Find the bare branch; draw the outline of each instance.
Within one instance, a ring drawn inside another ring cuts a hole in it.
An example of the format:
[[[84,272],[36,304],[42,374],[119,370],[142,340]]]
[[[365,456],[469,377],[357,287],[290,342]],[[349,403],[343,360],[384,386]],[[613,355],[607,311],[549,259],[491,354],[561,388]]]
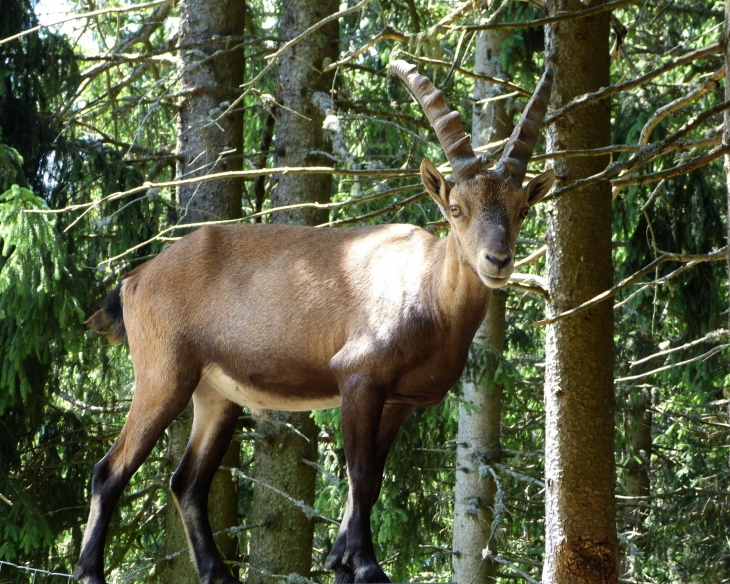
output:
[[[590,93],[585,94],[577,97],[567,104],[546,117],[544,122],[546,126],[561,118],[581,106],[608,98],[615,94],[635,88],[664,73],[678,67],[713,54],[721,53],[722,47],[719,42],[691,52],[677,59],[672,60],[640,77]]]
[[[632,368],[655,358],[690,348],[705,342],[715,342],[730,337],[730,332],[726,329],[718,329],[707,334],[701,338],[679,346],[663,350],[646,357],[629,363],[631,368]]]
[[[454,70],[468,77],[487,82],[494,85],[498,85],[507,88],[520,94],[528,97],[532,97],[532,92],[505,80],[468,71],[460,67],[453,67]],[[415,60],[422,63],[446,67],[452,67],[451,63],[446,61],[417,56],[403,51],[400,53],[406,55],[411,59]]]
[[[627,168],[633,170],[645,164],[659,154],[665,151],[682,137],[699,126],[706,120],[723,111],[730,109],[730,99],[696,116],[684,125],[680,130],[657,142],[642,147],[627,161],[613,163],[600,173],[574,182],[554,191],[543,199],[545,201],[561,195],[574,189],[605,180],[612,180]],[[658,176],[662,173],[655,173],[655,177],[645,182],[655,182],[667,176]],[[645,184],[638,182],[628,182],[625,184]],[[675,168],[665,172],[674,172]],[[704,165],[700,160],[698,166]],[[636,180],[632,178],[622,180]],[[617,181],[613,184],[622,184]]]
[[[730,344],[723,344],[715,347],[703,354],[696,357],[691,358],[684,361],[668,365],[643,373],[631,376],[615,379],[616,383],[631,381],[642,378],[674,368],[682,366],[701,360],[705,360],[726,349],[730,348]]]
[[[665,253],[637,272],[623,280],[617,285],[574,308],[559,314],[534,323],[534,326],[542,326],[554,323],[558,321],[574,315],[587,309],[614,296],[619,292],[636,282],[641,278],[652,271],[661,264],[668,261],[673,261],[687,263],[691,262],[698,263],[709,261],[716,261],[725,260],[728,247],[726,246],[716,251],[706,254],[681,254]]]
[[[696,157],[683,164],[670,168],[666,170],[642,176],[632,175],[625,178],[621,178],[612,180],[612,184],[616,187],[620,187],[634,185],[642,185],[674,177],[679,175],[686,174],[698,168],[705,166],[714,160],[730,152],[730,145],[721,145],[704,155]]]
[[[507,288],[514,289],[530,292],[541,296],[546,299],[549,298],[548,285],[547,280],[543,277],[535,274],[513,273],[508,280]]]
[[[30,35],[43,29],[74,20],[92,18],[100,15],[114,13],[121,13],[135,11],[161,5],[167,3],[172,3],[172,0],[156,0],[151,2],[132,6],[101,9],[81,14],[76,14],[70,15],[47,24],[42,24],[12,36],[0,40],[0,45],[5,44],[14,40]]]
[[[646,123],[642,129],[638,143],[642,145],[647,144],[652,133],[656,126],[666,117],[702,96],[716,87],[721,79],[725,78],[725,67],[721,66],[709,79],[682,97],[671,102],[658,109]]]
[[[551,23],[588,17],[593,15],[638,3],[643,0],[615,0],[605,4],[574,12],[561,13],[560,15],[522,22],[491,23],[487,24],[446,26],[445,28],[452,30],[470,30],[475,31],[493,29],[516,29],[540,27]]]

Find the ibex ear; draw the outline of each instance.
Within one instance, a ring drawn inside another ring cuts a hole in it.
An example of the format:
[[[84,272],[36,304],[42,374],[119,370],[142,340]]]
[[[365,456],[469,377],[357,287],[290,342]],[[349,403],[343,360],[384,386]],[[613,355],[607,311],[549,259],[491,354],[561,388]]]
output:
[[[421,163],[420,168],[420,172],[423,183],[432,198],[435,200],[444,216],[448,217],[446,210],[449,206],[449,195],[451,187],[434,165],[428,159],[424,159]]]
[[[552,169],[548,169],[531,180],[525,188],[528,196],[528,203],[532,206],[541,201],[549,191],[552,186],[555,179],[554,171]]]

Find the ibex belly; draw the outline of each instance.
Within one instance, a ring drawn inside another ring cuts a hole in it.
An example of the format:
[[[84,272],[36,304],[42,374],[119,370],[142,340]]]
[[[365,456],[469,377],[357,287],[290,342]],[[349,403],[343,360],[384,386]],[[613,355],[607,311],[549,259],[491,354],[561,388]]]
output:
[[[341,398],[339,394],[327,397],[318,397],[300,396],[295,393],[289,395],[263,390],[249,383],[245,383],[226,374],[217,363],[212,363],[203,369],[198,387],[206,386],[214,389],[231,401],[251,410],[253,415],[257,415],[266,410],[299,411],[306,411],[318,409],[327,409],[341,406]]]

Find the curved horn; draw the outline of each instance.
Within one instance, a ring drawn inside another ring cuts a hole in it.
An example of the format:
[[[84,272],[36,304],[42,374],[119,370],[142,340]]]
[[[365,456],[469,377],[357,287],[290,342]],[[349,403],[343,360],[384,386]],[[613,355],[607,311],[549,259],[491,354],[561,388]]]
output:
[[[476,175],[481,168],[481,162],[472,150],[469,139],[465,134],[459,119],[459,112],[450,110],[442,91],[438,90],[428,78],[417,73],[417,67],[403,60],[397,60],[390,63],[388,74],[397,74],[408,86],[416,97],[434,130],[451,165],[453,174],[456,182],[460,183],[470,179]]]
[[[526,174],[527,166],[539,136],[539,132],[547,109],[553,81],[553,69],[548,67],[544,73],[504,149],[503,153],[494,171],[511,177],[521,184]]]

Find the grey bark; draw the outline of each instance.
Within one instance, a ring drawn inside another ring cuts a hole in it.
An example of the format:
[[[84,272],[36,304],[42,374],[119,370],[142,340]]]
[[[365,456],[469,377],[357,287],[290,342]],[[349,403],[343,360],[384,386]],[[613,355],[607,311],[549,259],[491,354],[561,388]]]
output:
[[[281,57],[278,72],[277,102],[286,108],[278,107],[276,111],[276,124],[275,147],[277,155],[276,166],[316,166],[331,165],[332,159],[321,153],[330,151],[330,146],[326,144],[322,127],[325,116],[318,94],[328,94],[332,90],[333,74],[319,73],[323,68],[337,59],[338,49],[339,26],[337,22],[333,22],[310,35]],[[330,175],[315,175],[304,178],[300,175],[279,175],[277,183],[271,192],[272,207],[309,202],[329,202],[332,182]],[[280,27],[280,37],[287,40],[293,38],[315,23],[338,10],[339,4],[333,0],[292,0],[283,3]],[[327,210],[293,210],[274,215],[272,221],[276,222],[315,225],[327,220]]]
[[[510,110],[511,104],[511,99],[487,102],[480,105],[479,100],[496,97],[507,92],[503,87],[481,80],[476,80],[474,91],[475,104],[472,117],[472,145],[476,147],[510,137],[513,127],[512,118]],[[478,34],[476,43],[474,72],[491,77],[506,78],[499,64],[499,57],[502,44],[509,35],[510,31],[498,30],[485,30]]]
[[[452,564],[454,581],[477,584],[494,581],[498,564],[483,557],[483,550],[488,547],[492,554],[496,552],[496,541],[492,534],[492,523],[495,517],[497,486],[493,476],[486,467],[499,461],[501,447],[500,442],[501,404],[502,387],[465,379],[462,385],[462,396],[464,403],[460,404],[457,446],[453,554]],[[487,315],[475,338],[475,342],[482,342],[487,338],[489,346],[499,352],[503,351],[504,345],[506,292],[500,290],[492,293]],[[488,373],[485,378],[493,378]],[[496,364],[491,362],[492,370]]]
[[[302,462],[302,459],[317,461],[317,429],[308,412],[271,412],[265,420],[259,422],[257,432],[267,437],[256,440],[254,446],[254,468],[257,481],[254,490],[250,523],[259,527],[252,530],[250,538],[248,584],[279,583],[281,579],[272,576],[298,574],[308,578],[311,569],[314,523],[301,509],[264,485],[269,485],[310,506],[314,504],[316,471]]]
[[[317,461],[317,428],[309,412],[272,412],[258,424],[258,432],[267,438],[255,441],[254,466],[257,483],[254,488],[251,523],[262,526],[251,531],[248,581],[253,584],[278,581],[272,574],[287,575],[295,573],[307,577],[311,571],[314,524],[299,508],[262,484],[270,485],[311,506],[314,502],[316,471],[303,463],[302,459]],[[331,160],[322,153],[331,151],[323,132],[324,111],[322,96],[332,89],[333,75],[319,73],[330,62],[337,60],[339,25],[334,22],[304,39],[282,57],[279,63],[276,102],[282,106],[276,109],[275,147],[278,166],[331,165]],[[327,202],[331,196],[332,180],[330,175],[280,175],[271,193],[272,207],[307,202]],[[295,0],[283,3],[279,35],[285,39],[291,39],[313,24],[338,10],[340,4],[335,0]],[[315,225],[327,221],[327,210],[297,210],[273,215],[272,222]]]
[[[501,401],[502,386],[487,387],[470,379],[465,379],[461,389],[464,403],[460,405],[457,445],[452,568],[454,582],[485,584],[495,578],[497,567],[496,563],[483,558],[482,551],[488,546],[493,554],[496,550],[496,539],[491,537],[497,485],[492,475],[480,476],[480,465],[498,462],[500,449]],[[483,104],[478,101],[504,93],[501,87],[477,79],[474,91],[475,103],[472,124],[472,145],[476,147],[509,137],[513,127],[506,100],[491,101]],[[504,77],[498,62],[502,43],[509,32],[489,30],[480,32],[477,38],[475,56],[475,72],[494,77]],[[501,353],[504,347],[506,291],[494,291],[486,317],[475,337],[475,343],[488,339],[488,345]],[[486,377],[493,378],[493,370]]]
[[[242,168],[242,142],[243,136],[242,115],[240,111],[218,118],[239,93],[239,87],[243,80],[243,53],[236,50],[203,62],[204,57],[225,48],[225,42],[210,40],[231,35],[239,35],[244,26],[244,4],[238,0],[185,0],[181,5],[180,36],[184,43],[209,43],[190,51],[182,51],[181,55],[185,69],[181,81],[181,90],[191,92],[181,101],[178,134],[178,154],[177,177],[188,178],[200,175]],[[179,186],[177,195],[184,223],[241,217],[241,179],[227,179],[198,185]]]
[[[184,0],[181,5],[181,37],[185,43],[203,43],[193,51],[180,53],[185,69],[181,79],[181,89],[191,92],[179,103],[179,120],[177,144],[177,178],[187,177],[242,168],[242,117],[240,113],[229,115],[211,124],[235,97],[243,78],[243,56],[240,51],[219,56],[201,64],[203,57],[223,48],[225,44],[213,38],[239,34],[244,25],[244,4],[236,0],[209,2],[202,0]],[[241,216],[242,183],[238,178],[195,185],[180,186],[176,192],[182,223],[191,223],[211,220],[236,218]],[[219,470],[214,477],[209,498],[209,515],[213,533],[238,525],[238,494],[237,483],[228,472]],[[192,425],[192,405],[168,429],[168,455],[171,473],[176,468],[184,452]],[[183,553],[162,564],[159,569],[159,580],[166,584],[191,584],[199,582],[189,554]],[[169,555],[185,549],[188,545],[180,516],[170,493],[168,507],[165,514],[165,554]],[[224,534],[215,539],[224,560],[237,560],[238,550],[235,536]],[[234,440],[224,458],[222,465],[238,467],[240,444]]]
[[[613,312],[611,302],[603,302],[584,312],[547,327],[545,389],[546,413],[546,549],[543,574],[544,584],[599,583],[617,582],[618,560],[614,491]],[[555,198],[548,203],[547,255],[550,299],[546,310],[550,316],[577,306],[612,286],[611,230],[611,187],[607,181]],[[555,23],[546,27],[546,63],[555,70],[552,107],[559,108],[577,95],[609,85],[609,14],[605,13],[593,17]],[[610,103],[606,101],[583,107],[547,129],[548,151],[602,147],[611,144]],[[557,188],[602,171],[609,161],[606,157],[555,160]],[[580,10],[585,7],[580,0],[548,0],[546,6],[549,15]]]
[[[625,418],[625,432],[627,439],[627,460],[623,479],[626,495],[641,497],[650,495],[650,463],[652,447],[652,435],[651,391],[647,389],[640,389],[632,392],[628,397]],[[646,548],[646,539],[640,537],[634,545],[632,541],[632,549],[626,550],[622,555],[621,573],[624,578],[641,575],[641,554]],[[647,513],[645,509],[628,500],[622,510],[624,530],[638,535],[642,533]]]
[[[192,405],[188,405],[187,409],[167,428],[168,446],[166,455],[168,460],[168,470],[171,475],[175,470],[181,459],[185,449],[192,425]],[[157,567],[158,582],[162,584],[197,584],[199,580],[190,555],[189,553],[181,553],[171,559],[162,561]],[[186,549],[188,544],[183,524],[172,494],[168,488],[167,499],[167,506],[165,510],[165,557],[169,556]]]

